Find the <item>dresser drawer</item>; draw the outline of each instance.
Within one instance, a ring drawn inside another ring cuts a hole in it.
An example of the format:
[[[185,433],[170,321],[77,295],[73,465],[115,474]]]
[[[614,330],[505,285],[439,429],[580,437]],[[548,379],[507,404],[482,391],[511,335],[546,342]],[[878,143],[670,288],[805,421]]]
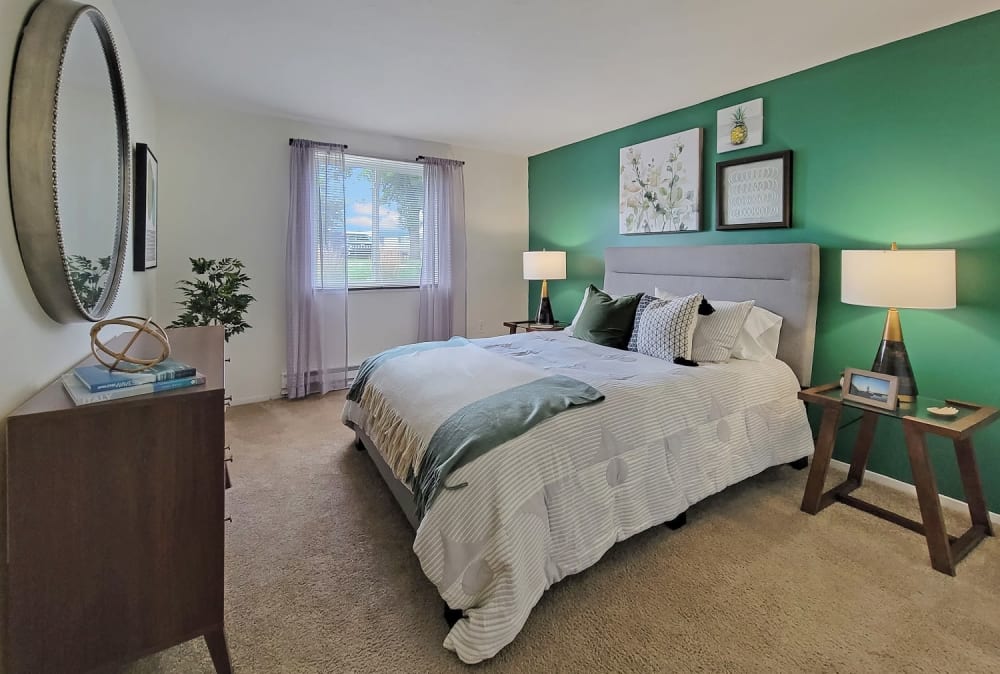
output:
[[[44,392],[50,410],[37,411],[28,404],[8,418],[6,452],[7,565],[6,638],[4,653],[8,673],[84,672],[166,648],[201,634],[210,634],[217,642],[223,626],[225,473],[223,388],[210,385],[86,406],[58,406],[62,389]],[[213,369],[203,350],[188,355],[175,352],[175,357],[196,364],[200,371]],[[219,329],[214,380],[221,384],[221,333]]]

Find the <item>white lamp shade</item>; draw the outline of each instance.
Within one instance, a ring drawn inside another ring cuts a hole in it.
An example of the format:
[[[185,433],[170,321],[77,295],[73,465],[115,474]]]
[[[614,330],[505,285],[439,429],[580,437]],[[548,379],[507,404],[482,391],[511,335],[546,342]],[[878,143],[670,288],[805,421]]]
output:
[[[537,251],[537,252],[523,252],[523,279],[528,280],[557,280],[566,278],[566,256],[565,251]]]
[[[929,309],[948,309],[956,307],[956,258],[954,250],[843,250],[842,255],[842,302],[850,304],[879,307]]]

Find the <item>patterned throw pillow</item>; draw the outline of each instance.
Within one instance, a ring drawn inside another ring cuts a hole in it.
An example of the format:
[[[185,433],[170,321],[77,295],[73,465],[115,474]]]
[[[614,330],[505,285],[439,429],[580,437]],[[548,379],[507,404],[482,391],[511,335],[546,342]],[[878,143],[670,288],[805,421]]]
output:
[[[637,336],[637,351],[646,355],[684,364],[695,364],[691,361],[693,337],[697,321],[698,309],[703,299],[701,293],[680,298],[652,300],[644,310],[636,328]]]
[[[739,302],[718,301],[713,303],[715,310],[712,315],[699,317],[694,338],[693,359],[699,362],[727,362],[731,357],[733,349],[750,312],[754,306],[754,300]]]
[[[630,337],[627,348],[629,351],[638,352],[637,346],[638,328],[642,315],[651,302],[657,299],[654,295],[644,294],[641,299],[637,307],[634,324],[634,328]]]
[[[750,314],[756,303],[752,300],[738,302],[714,300],[709,300],[713,310],[709,313],[700,312],[693,339],[692,359],[698,362],[728,362],[734,355],[734,349]],[[667,299],[678,297],[657,287],[656,292],[657,297]]]

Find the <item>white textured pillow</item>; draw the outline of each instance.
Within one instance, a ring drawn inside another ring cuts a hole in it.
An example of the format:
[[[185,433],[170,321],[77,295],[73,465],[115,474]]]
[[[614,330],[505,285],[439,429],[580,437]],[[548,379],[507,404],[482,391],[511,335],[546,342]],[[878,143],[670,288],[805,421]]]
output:
[[[732,356],[735,347],[750,313],[754,307],[754,300],[739,302],[708,300],[714,309],[712,315],[698,315],[695,332],[693,338],[692,359],[698,362],[727,362]],[[677,296],[657,288],[654,293],[660,298],[672,298]]]
[[[582,313],[590,291],[590,286],[588,285],[584,292],[579,308],[569,326],[566,327],[563,332],[569,336],[573,336],[576,324]],[[614,300],[623,296],[621,295],[609,294]]]
[[[758,361],[776,357],[783,318],[776,314],[760,307],[755,306],[751,311],[734,347],[732,354],[733,358]]]
[[[698,316],[697,311],[703,299],[702,295],[696,294],[680,298],[670,299],[658,299],[649,303],[635,328],[637,332],[637,349],[639,353],[670,361],[677,359],[691,360],[692,343]]]

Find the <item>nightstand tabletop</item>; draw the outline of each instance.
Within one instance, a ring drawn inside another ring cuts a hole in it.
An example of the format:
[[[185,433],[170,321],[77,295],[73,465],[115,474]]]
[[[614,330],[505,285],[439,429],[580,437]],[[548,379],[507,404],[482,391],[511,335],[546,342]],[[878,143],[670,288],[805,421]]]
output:
[[[840,386],[837,382],[803,390],[799,394],[799,398],[806,402],[827,406],[841,405],[867,412],[872,412],[885,417],[895,418],[920,425],[923,431],[950,438],[963,438],[996,421],[1000,416],[1000,409],[993,407],[950,399],[938,399],[923,395],[918,395],[913,402],[900,402],[896,410],[887,410],[866,405],[853,401],[842,399]],[[927,408],[951,406],[959,410],[955,417],[944,417],[932,414]]]
[[[502,324],[510,330],[510,334],[515,334],[519,327],[527,332],[538,331],[560,331],[565,329],[569,324],[558,321],[550,326],[539,324],[533,320],[522,320],[518,321],[504,321]]]

